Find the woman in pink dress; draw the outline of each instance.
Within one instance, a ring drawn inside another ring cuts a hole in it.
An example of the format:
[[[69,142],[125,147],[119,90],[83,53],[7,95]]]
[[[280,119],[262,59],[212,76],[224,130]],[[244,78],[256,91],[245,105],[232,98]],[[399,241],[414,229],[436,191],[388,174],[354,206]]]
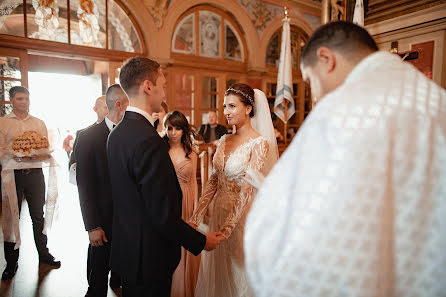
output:
[[[164,126],[167,131],[169,150],[169,154],[173,163],[182,191],[183,196],[182,205],[182,219],[187,222],[192,215],[197,202],[198,189],[196,177],[197,161],[197,154],[193,149],[189,124],[185,116],[180,111],[173,111],[166,115],[164,121]],[[181,250],[181,260],[173,276],[171,294],[172,297],[193,297],[197,280],[200,263],[200,256],[195,256],[183,248]]]

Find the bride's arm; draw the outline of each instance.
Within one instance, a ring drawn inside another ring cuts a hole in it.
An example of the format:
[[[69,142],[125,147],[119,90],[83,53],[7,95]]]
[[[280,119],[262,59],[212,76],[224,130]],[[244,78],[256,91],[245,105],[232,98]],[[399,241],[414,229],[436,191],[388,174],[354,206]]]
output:
[[[206,211],[208,207],[210,202],[213,200],[215,192],[216,192],[217,188],[218,179],[216,171],[214,165],[213,169],[212,174],[208,181],[206,185],[202,196],[200,200],[199,199],[198,207],[195,209],[193,214],[189,221],[189,223],[193,224],[195,228],[197,227],[203,218]]]
[[[250,204],[253,198],[254,192],[254,187],[247,182],[243,180],[240,193],[238,197],[233,206],[232,210],[226,219],[225,223],[220,231],[221,231],[226,239],[231,235],[233,229],[237,224],[246,209]],[[269,147],[268,143],[266,139],[262,139],[261,141],[255,144],[253,150],[251,154],[251,158],[248,165],[247,169],[251,168],[256,171],[261,172],[265,164],[266,159],[268,154]]]
[[[211,201],[212,201],[217,190],[218,178],[218,174],[216,171],[215,160],[216,156],[220,153],[222,143],[224,143],[226,137],[224,136],[220,138],[216,151],[214,155],[214,162],[213,166],[212,173],[207,183],[200,199],[199,200],[198,205],[194,210],[194,212],[188,222],[192,227],[197,228],[197,227],[203,218],[208,207]]]

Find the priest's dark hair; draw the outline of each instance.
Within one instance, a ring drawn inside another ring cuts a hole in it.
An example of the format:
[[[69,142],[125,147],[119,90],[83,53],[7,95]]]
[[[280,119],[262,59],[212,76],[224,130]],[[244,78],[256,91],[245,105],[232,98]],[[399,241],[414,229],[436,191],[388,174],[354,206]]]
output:
[[[331,22],[318,28],[309,39],[302,50],[300,61],[301,65],[306,66],[314,66],[317,60],[317,50],[322,47],[326,47],[332,51],[337,52],[349,59],[354,59],[359,56],[363,56],[364,53],[377,51],[378,49],[376,42],[370,34],[363,28],[350,22],[340,21]]]
[[[155,85],[159,74],[160,64],[157,62],[147,58],[141,57],[133,57],[125,61],[120,71],[119,78],[122,89],[126,92],[128,96],[135,94],[140,85],[143,81],[148,80]]]

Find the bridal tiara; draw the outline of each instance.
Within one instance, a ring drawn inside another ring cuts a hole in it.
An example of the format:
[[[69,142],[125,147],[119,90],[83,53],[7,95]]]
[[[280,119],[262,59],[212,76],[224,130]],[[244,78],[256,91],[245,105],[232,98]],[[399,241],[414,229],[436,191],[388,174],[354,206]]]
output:
[[[244,98],[248,99],[253,107],[254,107],[254,99],[252,97],[240,90],[232,88],[228,88],[225,93],[225,96],[227,96],[230,91],[232,91],[238,94],[243,96]]]

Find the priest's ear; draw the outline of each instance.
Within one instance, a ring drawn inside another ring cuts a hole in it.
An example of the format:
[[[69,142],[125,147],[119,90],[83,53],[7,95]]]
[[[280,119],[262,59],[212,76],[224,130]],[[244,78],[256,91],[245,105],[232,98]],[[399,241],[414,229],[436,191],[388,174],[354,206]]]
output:
[[[326,47],[319,47],[316,54],[317,56],[318,62],[322,68],[323,67],[326,71],[328,73],[329,73],[333,72],[336,66],[336,56],[333,52],[333,51]]]

